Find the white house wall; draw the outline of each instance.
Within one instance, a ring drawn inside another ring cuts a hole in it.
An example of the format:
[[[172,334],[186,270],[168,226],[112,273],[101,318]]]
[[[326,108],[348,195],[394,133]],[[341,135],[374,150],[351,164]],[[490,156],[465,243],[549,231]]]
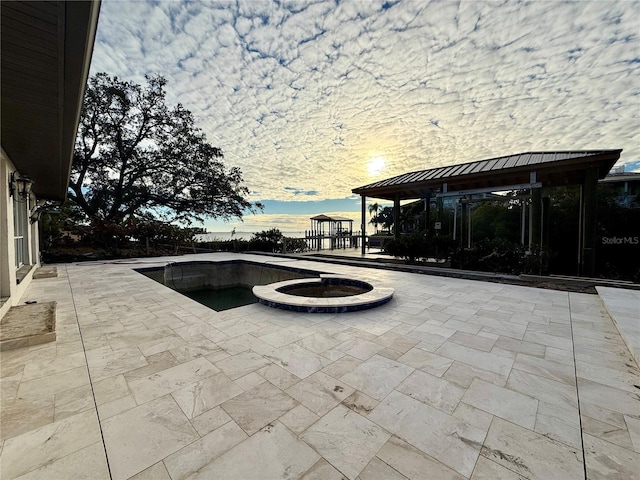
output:
[[[0,190],[0,294],[1,301],[0,310],[0,319],[4,316],[11,306],[18,305],[22,296],[31,282],[35,269],[40,265],[39,260],[40,256],[38,230],[38,223],[31,224],[27,218],[28,236],[26,241],[29,251],[29,259],[31,269],[18,284],[17,279],[16,254],[14,240],[14,216],[13,199],[9,194],[9,182],[10,176],[14,171],[18,170],[3,150],[0,148],[0,177],[1,181]],[[31,194],[29,206],[35,205],[36,198]]]

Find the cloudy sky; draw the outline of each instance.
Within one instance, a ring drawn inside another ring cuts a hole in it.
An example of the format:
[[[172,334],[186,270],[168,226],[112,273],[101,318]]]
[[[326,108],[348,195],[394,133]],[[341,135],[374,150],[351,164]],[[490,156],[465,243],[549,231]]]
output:
[[[624,149],[620,162],[628,171],[640,169],[640,1],[531,2],[391,0],[348,0],[134,1],[103,0],[91,72],[104,72],[143,83],[145,74],[162,73],[168,80],[169,103],[181,103],[193,113],[212,144],[222,148],[228,165],[241,167],[253,200],[268,201],[263,215],[245,217],[244,225],[207,223],[209,230],[249,230],[279,226],[289,229],[307,229],[310,213],[359,212],[359,199],[351,198],[351,189],[405,172],[535,150]]]

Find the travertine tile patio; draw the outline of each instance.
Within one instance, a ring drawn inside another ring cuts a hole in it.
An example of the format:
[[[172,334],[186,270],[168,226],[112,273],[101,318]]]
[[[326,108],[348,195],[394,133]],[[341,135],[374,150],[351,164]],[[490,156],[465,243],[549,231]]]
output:
[[[301,314],[272,309],[256,304],[217,313],[133,271],[135,267],[159,265],[177,258],[59,265],[59,277],[34,280],[23,300],[58,301],[57,342],[0,353],[0,479],[19,478],[254,479],[521,479],[640,478],[640,375],[636,363],[610,316],[613,309],[640,325],[640,305],[632,303],[639,297],[608,290],[609,310],[598,296],[265,256],[216,254],[196,256],[198,260],[244,259],[354,275],[396,288],[392,302],[372,310],[345,314]]]

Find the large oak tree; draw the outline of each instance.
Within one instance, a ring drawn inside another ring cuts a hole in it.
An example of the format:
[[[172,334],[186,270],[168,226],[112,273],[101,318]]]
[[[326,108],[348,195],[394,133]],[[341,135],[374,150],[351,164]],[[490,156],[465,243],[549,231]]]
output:
[[[172,108],[166,105],[165,80],[162,76],[147,77],[145,86],[121,80],[103,73],[99,73],[90,78],[85,96],[74,154],[68,198],[90,219],[119,223],[141,216],[152,216],[166,220],[187,223],[210,217],[226,219],[241,218],[243,213],[262,207],[247,200],[249,190],[244,186],[241,170],[235,167],[227,169],[223,163],[222,150],[208,143],[204,133],[196,126],[191,112],[179,104]]]

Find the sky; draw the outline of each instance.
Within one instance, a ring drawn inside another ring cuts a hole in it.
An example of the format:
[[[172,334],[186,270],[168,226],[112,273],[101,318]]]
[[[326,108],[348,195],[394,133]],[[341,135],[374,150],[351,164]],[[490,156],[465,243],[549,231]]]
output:
[[[640,1],[507,1],[345,0],[131,1],[103,0],[90,73],[104,72],[144,84],[145,73],[166,76],[168,104],[182,103],[193,115],[210,142],[224,151],[226,165],[240,167],[253,201],[262,201],[267,206],[262,214],[244,216],[244,222],[204,222],[209,231],[260,231],[274,226],[288,232],[309,229],[309,216],[323,212],[353,217],[359,225],[360,199],[352,195],[351,189],[407,172],[524,152],[545,150],[624,149],[618,166],[640,172]]]

